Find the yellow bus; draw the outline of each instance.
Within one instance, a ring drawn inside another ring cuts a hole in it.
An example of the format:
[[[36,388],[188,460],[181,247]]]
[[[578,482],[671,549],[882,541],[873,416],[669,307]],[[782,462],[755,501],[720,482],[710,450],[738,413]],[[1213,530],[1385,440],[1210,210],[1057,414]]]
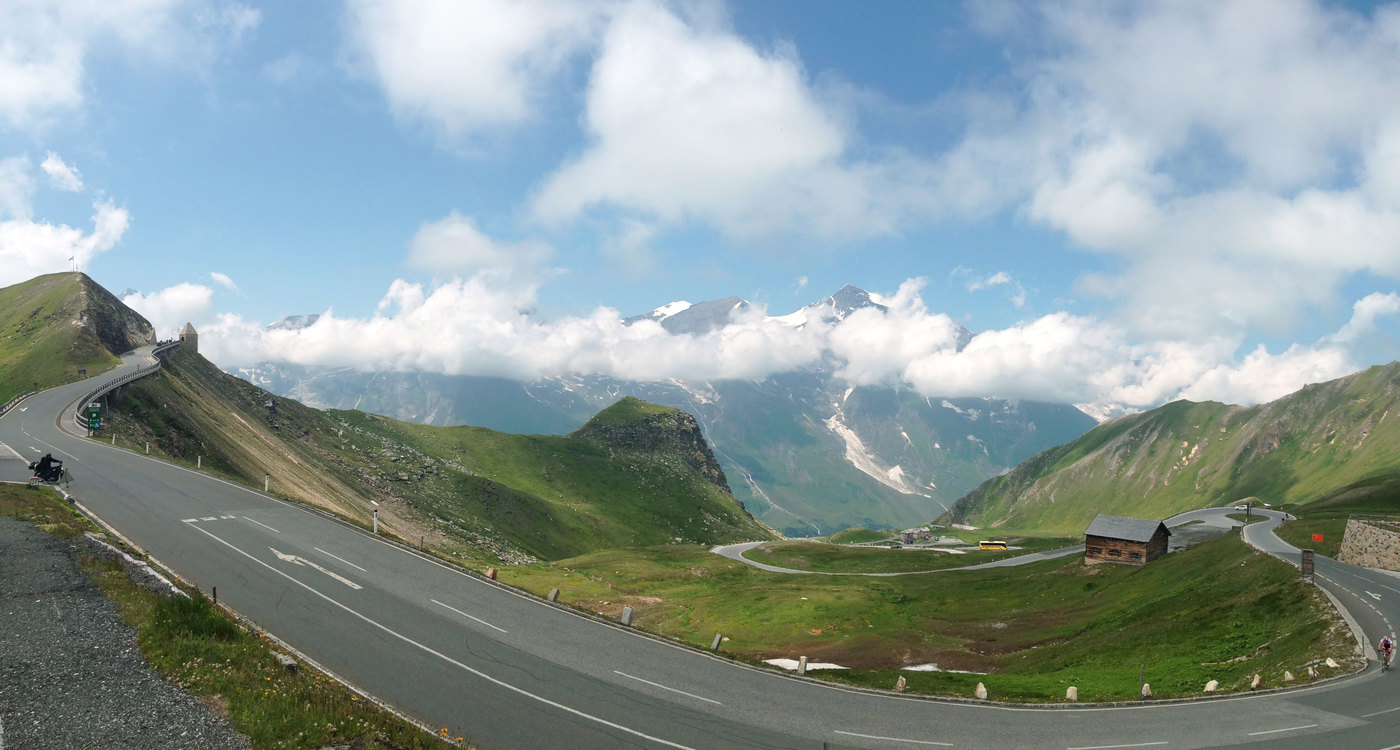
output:
[[[981,540],[979,543],[979,550],[994,550],[1005,551],[1007,548],[1007,543],[1003,540]]]

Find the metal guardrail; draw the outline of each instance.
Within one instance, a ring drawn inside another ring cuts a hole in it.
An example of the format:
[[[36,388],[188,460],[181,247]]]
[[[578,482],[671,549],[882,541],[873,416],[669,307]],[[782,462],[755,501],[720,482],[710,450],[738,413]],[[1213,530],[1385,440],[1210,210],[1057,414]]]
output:
[[[73,420],[80,428],[87,430],[88,423],[84,411],[88,404],[121,386],[140,378],[153,374],[161,369],[161,365],[158,355],[181,345],[177,340],[157,345],[151,352],[151,357],[155,358],[155,362],[147,367],[140,367],[136,370],[100,386],[74,403]]]
[[[36,391],[31,391],[22,393],[14,397],[4,404],[0,406],[0,415],[3,415],[24,399],[38,392]]]

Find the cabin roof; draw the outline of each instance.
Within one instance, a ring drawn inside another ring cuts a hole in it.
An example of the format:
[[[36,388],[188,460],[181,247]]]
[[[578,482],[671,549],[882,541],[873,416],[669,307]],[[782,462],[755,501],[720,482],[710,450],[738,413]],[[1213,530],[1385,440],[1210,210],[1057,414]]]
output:
[[[1144,543],[1150,541],[1160,526],[1169,537],[1170,532],[1161,521],[1149,520],[1099,514],[1084,533],[1088,536],[1095,536]]]

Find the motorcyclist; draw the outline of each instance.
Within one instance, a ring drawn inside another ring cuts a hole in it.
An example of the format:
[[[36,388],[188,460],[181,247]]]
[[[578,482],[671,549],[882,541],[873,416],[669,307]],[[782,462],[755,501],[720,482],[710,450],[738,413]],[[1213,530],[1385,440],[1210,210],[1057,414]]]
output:
[[[53,457],[50,453],[46,453],[40,460],[30,467],[35,471],[35,475],[46,481],[55,481],[61,473],[62,467],[62,461]]]

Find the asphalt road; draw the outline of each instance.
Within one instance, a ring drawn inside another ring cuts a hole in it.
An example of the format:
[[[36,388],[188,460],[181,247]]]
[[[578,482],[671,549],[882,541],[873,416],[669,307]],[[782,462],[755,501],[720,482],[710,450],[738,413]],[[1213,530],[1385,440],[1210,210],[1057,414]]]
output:
[[[1393,747],[1400,718],[1400,678],[1371,669],[1359,677],[1300,690],[1184,703],[1048,709],[923,699],[851,690],[744,666],[570,612],[449,568],[342,522],[262,494],[56,429],[58,412],[92,388],[89,382],[38,393],[0,419],[0,440],[25,459],[0,459],[0,479],[24,479],[24,463],[49,450],[66,462],[74,477],[70,490],[78,501],[166,566],[263,627],[329,671],[431,727],[443,727],[486,748],[798,748],[1043,747],[1047,748],[1210,747],[1263,742],[1275,747]],[[1355,615],[1372,643],[1400,617],[1400,578],[1318,559],[1319,577]],[[1246,533],[1255,545],[1288,554],[1262,523]]]

